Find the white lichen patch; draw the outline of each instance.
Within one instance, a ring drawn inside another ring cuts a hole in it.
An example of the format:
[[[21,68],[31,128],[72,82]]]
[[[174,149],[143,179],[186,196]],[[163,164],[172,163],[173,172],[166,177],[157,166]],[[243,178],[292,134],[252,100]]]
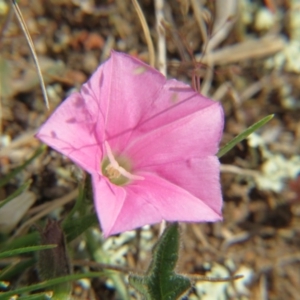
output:
[[[300,156],[294,156],[287,158],[280,154],[274,154],[269,151],[266,146],[263,139],[257,134],[253,133],[248,138],[248,146],[255,148],[260,148],[264,161],[261,166],[261,172],[254,178],[257,185],[261,190],[270,190],[278,193],[282,191],[285,186],[287,181],[294,179],[300,174]]]
[[[290,72],[300,73],[300,41],[290,41],[284,48],[284,49],[272,57],[266,60],[265,67],[270,69],[283,70]]]
[[[290,7],[288,11],[289,12],[285,12],[285,23],[286,29],[288,33],[289,40],[283,50],[267,60],[265,66],[268,68],[279,70],[284,70],[290,72],[300,73],[300,4],[299,0],[295,0],[290,2]]]
[[[284,188],[287,180],[295,179],[300,172],[300,156],[294,156],[288,159],[286,159],[283,155],[275,155],[264,162],[261,168],[262,173],[256,177],[256,181],[259,188],[265,190],[271,190],[275,192],[281,192]]]
[[[233,275],[229,273],[229,269],[233,271],[234,275],[243,275],[242,278],[234,281],[234,288],[232,285],[231,281],[217,282],[210,282],[198,281],[195,285],[196,292],[199,299],[203,300],[207,300],[216,299],[221,300],[236,299],[233,297],[239,297],[239,299],[249,299],[249,291],[246,285],[250,284],[253,278],[253,271],[245,266],[242,266],[237,270],[232,270],[233,267],[235,269],[235,265],[233,261],[230,261],[230,266],[228,266],[228,261],[225,266],[215,263],[213,263],[209,273],[205,275],[213,279],[221,278],[228,278]]]
[[[257,13],[255,17],[255,19],[254,26],[257,31],[262,31],[270,29],[275,23],[276,19],[275,15],[268,9],[264,8],[261,8]]]
[[[195,285],[196,292],[199,297],[199,299],[204,300],[216,299],[221,300],[226,300],[228,299],[226,291],[230,284],[230,282],[217,282],[219,283],[212,282],[208,282],[198,281]],[[224,267],[216,263],[214,263],[209,273],[205,275],[208,276],[212,278],[224,278],[230,276],[228,270]]]

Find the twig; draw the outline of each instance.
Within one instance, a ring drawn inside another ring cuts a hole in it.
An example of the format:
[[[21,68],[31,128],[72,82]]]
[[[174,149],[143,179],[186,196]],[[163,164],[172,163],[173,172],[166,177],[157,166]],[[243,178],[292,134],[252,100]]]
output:
[[[244,232],[239,233],[225,240],[222,244],[220,248],[221,250],[221,252],[225,252],[231,245],[241,242],[245,241],[251,237],[249,236],[251,236],[249,232],[244,231]]]
[[[16,138],[7,146],[0,149],[0,157],[8,156],[12,153],[11,152],[13,149],[21,147],[27,144],[30,144],[35,140],[34,135],[36,132],[36,130],[31,130],[33,131],[28,131],[22,134]]]
[[[259,283],[260,291],[260,299],[263,300],[268,300],[267,283],[266,273],[265,275],[264,272],[261,276]]]
[[[203,57],[202,61],[205,63],[208,61],[208,55],[210,56],[209,59],[211,61],[215,64],[220,65],[228,64],[246,60],[247,59],[253,59],[268,56],[283,49],[286,43],[283,38],[277,35],[278,36],[266,36],[262,38],[258,39],[248,40],[241,43],[228,46],[216,51],[212,52],[208,52],[208,54]],[[202,53],[196,56],[197,60],[202,58]]]
[[[194,280],[201,281],[217,282],[226,282],[240,279],[244,277],[243,275],[235,275],[231,277],[218,278],[214,278],[205,276],[201,276],[193,274],[192,275],[188,275],[188,277]]]
[[[149,54],[149,63],[153,68],[155,65],[155,52],[153,44],[151,37],[149,28],[144,15],[141,9],[137,0],[132,0],[132,2],[140,20],[145,36],[148,48]]]
[[[205,46],[208,40],[208,37],[205,24],[202,15],[202,6],[200,1],[195,0],[191,0],[191,4],[193,8],[194,14],[199,27],[202,38],[204,44]]]
[[[136,270],[126,267],[112,265],[108,264],[98,263],[93,261],[79,260],[75,260],[71,263],[75,266],[87,266],[93,268],[103,270],[101,269],[105,269],[127,273],[133,272],[134,273],[138,273]]]
[[[34,45],[30,35],[29,31],[21,13],[21,12],[15,0],[11,0],[13,5],[13,9],[16,15],[22,30],[25,36],[29,46],[37,71],[44,99],[47,109],[49,109],[49,102],[42,73],[39,64],[37,56],[35,52]]]
[[[201,87],[201,94],[205,95],[203,96],[208,96],[209,92],[209,88],[210,89],[214,74],[214,69],[213,62],[209,60],[209,55],[206,64],[208,66],[206,70],[206,71]]]
[[[216,0],[216,17],[213,28],[213,34],[211,38],[208,42],[207,51],[209,52],[216,48],[228,35],[232,27],[234,22],[234,18],[233,18],[236,13],[237,9],[237,0],[226,0],[228,1],[220,0]]]
[[[158,54],[158,68],[161,73],[162,73],[165,77],[167,73],[166,54],[166,48],[165,29],[163,25],[164,18],[163,10],[164,6],[164,0],[155,0],[155,7],[156,21],[156,25],[158,36],[157,44]]]
[[[63,206],[76,198],[78,194],[78,189],[73,190],[73,191],[66,195],[51,202],[51,204],[42,211],[28,220],[20,226],[11,239],[11,240],[22,233],[24,229],[32,224],[52,211],[57,208]]]
[[[236,166],[224,164],[222,164],[221,167],[221,172],[224,173],[233,173],[235,174],[249,176],[253,177],[257,177],[259,174],[259,172],[257,171],[252,170],[248,169],[243,169]]]

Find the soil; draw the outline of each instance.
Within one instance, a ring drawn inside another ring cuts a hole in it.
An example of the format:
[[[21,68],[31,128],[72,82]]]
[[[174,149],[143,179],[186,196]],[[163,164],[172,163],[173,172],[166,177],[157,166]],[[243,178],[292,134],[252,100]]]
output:
[[[275,114],[273,119],[221,158],[221,177],[224,201],[223,222],[204,224],[181,224],[182,247],[177,271],[194,276],[194,287],[185,299],[299,299],[300,271],[300,140],[300,64],[300,37],[299,10],[293,0],[237,1],[214,1],[178,0],[164,1],[163,22],[157,31],[156,18],[157,8],[152,0],[139,0],[155,47],[156,67],[162,71],[165,62],[168,77],[181,80],[199,88],[203,94],[222,103],[225,113],[225,127],[221,147],[254,123],[271,114]],[[0,151],[0,173],[2,177],[29,158],[41,144],[33,135],[55,108],[73,91],[81,87],[101,62],[108,58],[112,49],[128,53],[148,63],[151,59],[151,52],[139,18],[131,0],[19,0],[18,4],[33,42],[45,83],[51,110],[46,109],[39,79],[30,49],[9,1],[0,0],[0,76],[1,80]],[[73,163],[53,150],[48,149],[0,189],[0,200],[4,199],[27,181],[31,180],[29,191],[35,203],[23,212],[22,219],[9,230],[10,236],[27,232],[32,224],[43,224],[47,218],[63,219],[72,207],[76,196],[78,183],[84,175]],[[117,236],[104,243],[114,256],[108,263],[136,270],[145,270],[149,262],[151,248],[157,239],[159,225],[138,230],[132,237]],[[123,299],[113,279],[103,278],[76,282],[73,287],[73,299]],[[82,264],[84,259],[105,263],[84,249],[84,236],[71,244],[74,271],[95,270],[92,266]],[[203,282],[199,276],[217,277],[230,277],[243,274],[243,279],[230,279],[226,282]],[[29,283],[34,271],[24,273],[21,282]],[[99,227],[90,232],[100,239]],[[159,41],[166,44],[166,53],[159,45]],[[131,299],[141,299],[132,290]],[[58,203],[50,212],[45,210],[54,203]],[[46,213],[32,220],[44,209]],[[19,230],[28,221],[28,225]],[[164,30],[165,36],[159,35]]]

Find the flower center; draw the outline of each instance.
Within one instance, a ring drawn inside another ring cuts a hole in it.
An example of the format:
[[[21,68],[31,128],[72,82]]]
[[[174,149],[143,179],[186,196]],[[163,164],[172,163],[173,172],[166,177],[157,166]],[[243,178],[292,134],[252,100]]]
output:
[[[121,173],[110,164],[105,168],[107,175],[107,176],[110,180],[119,178],[121,175]]]
[[[115,158],[107,141],[104,142],[104,143],[106,150],[107,155],[102,162],[101,166],[102,174],[108,178],[113,184],[120,185],[124,185],[128,183],[133,180],[143,180],[144,178],[140,176],[135,175],[131,173],[131,167],[130,163],[126,158],[122,157],[117,157]]]

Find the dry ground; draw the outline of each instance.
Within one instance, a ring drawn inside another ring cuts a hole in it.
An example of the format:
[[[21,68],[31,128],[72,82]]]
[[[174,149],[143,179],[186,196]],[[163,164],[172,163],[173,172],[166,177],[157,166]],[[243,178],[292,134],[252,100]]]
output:
[[[300,76],[300,3],[292,0],[246,1],[166,0],[162,14],[165,24],[165,37],[158,35],[155,15],[157,11],[152,0],[139,0],[150,30],[161,69],[165,62],[167,67],[167,75],[191,83],[193,76],[201,77],[201,92],[222,103],[226,114],[226,125],[222,144],[227,142],[250,125],[269,114],[275,114],[275,118],[250,138],[241,143],[222,158],[222,183],[224,198],[224,222],[214,224],[182,224],[183,239],[179,271],[188,274],[199,274],[213,277],[243,274],[244,278],[234,283],[207,283],[201,287],[198,281],[188,299],[300,299],[300,180],[297,176],[300,170]],[[107,58],[111,49],[127,52],[147,62],[151,59],[151,54],[138,16],[130,0],[20,0],[19,5],[33,40],[45,81],[52,111],[72,89],[80,87],[101,62]],[[0,0],[0,74],[1,78],[0,171],[2,176],[28,158],[40,144],[32,135],[51,112],[47,111],[30,51],[25,38],[7,1]],[[29,211],[25,211],[21,222],[13,228],[12,233],[38,213],[59,199],[52,216],[63,217],[73,204],[77,185],[72,163],[49,149],[23,172],[0,191],[0,200],[7,196],[26,180],[32,179],[30,191],[35,203]],[[127,257],[125,261],[115,259],[131,268],[141,269],[146,266],[149,258],[149,245],[153,244],[157,235],[157,227],[141,231],[141,239],[147,241],[137,244],[135,239],[123,242],[120,256]],[[89,288],[84,289],[82,285],[74,285],[74,294],[86,293],[78,299],[118,299],[117,293],[101,280],[94,280]],[[78,241],[73,246],[74,258],[80,259]],[[166,44],[167,50],[165,54],[158,43]]]

